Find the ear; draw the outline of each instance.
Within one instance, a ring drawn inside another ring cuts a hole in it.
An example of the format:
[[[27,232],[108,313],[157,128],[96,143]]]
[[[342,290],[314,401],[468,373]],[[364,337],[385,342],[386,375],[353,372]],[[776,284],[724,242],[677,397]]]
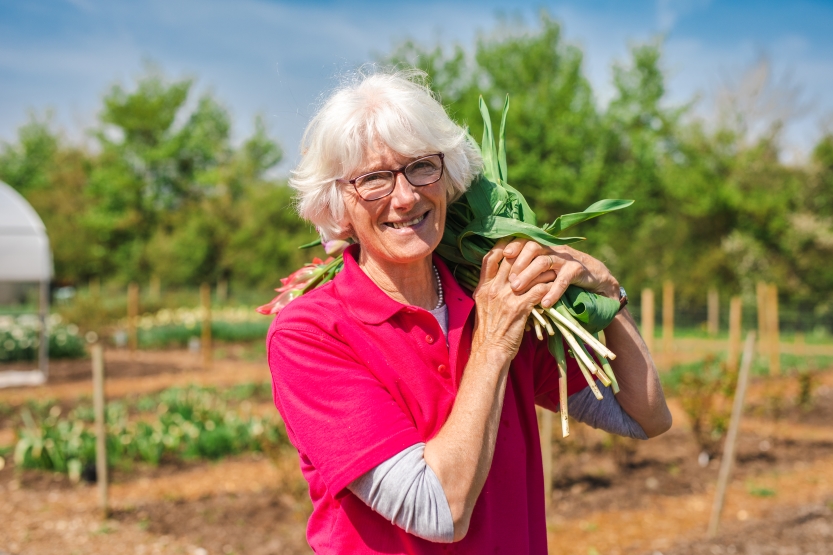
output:
[[[354,235],[353,231],[352,224],[344,218],[336,223],[340,231],[331,239],[346,240],[352,238],[354,239]]]

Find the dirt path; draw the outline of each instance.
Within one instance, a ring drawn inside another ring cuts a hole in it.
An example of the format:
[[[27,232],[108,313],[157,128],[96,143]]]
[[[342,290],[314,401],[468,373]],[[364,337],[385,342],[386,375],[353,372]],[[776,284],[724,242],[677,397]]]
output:
[[[106,392],[107,398],[116,398],[131,394],[148,393],[161,390],[171,386],[192,384],[221,386],[247,382],[261,382],[269,380],[269,371],[265,361],[251,362],[239,360],[215,360],[210,370],[202,370],[200,356],[184,351],[140,351],[133,354],[126,351],[110,350],[104,352],[107,376]],[[50,381],[47,385],[34,388],[17,388],[0,390],[0,401],[15,407],[30,399],[51,399],[71,401],[83,396],[91,396],[91,362],[82,360],[60,362],[52,366]]]

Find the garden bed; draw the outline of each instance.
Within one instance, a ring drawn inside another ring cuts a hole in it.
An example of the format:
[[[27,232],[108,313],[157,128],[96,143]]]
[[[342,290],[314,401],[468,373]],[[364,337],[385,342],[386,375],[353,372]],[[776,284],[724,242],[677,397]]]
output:
[[[608,435],[575,424],[571,438],[555,440],[553,458],[554,491],[549,511],[550,552],[555,554],[656,553],[688,555],[732,553],[822,553],[833,541],[830,507],[833,497],[833,371],[817,371],[809,404],[800,405],[801,386],[794,375],[773,380],[756,377],[750,388],[748,407],[738,445],[738,462],[718,539],[704,539],[719,462],[717,457],[700,466],[701,446],[695,441],[685,412],[676,397],[670,400],[676,423],[670,432],[650,442],[611,441]],[[269,454],[245,453],[216,461],[172,459],[155,466],[136,461],[128,468],[115,467],[110,497],[115,510],[108,521],[101,521],[96,509],[96,489],[86,483],[73,484],[65,474],[17,469],[9,459],[0,476],[0,517],[8,524],[0,529],[0,551],[11,553],[66,553],[68,544],[78,553],[310,553],[303,536],[310,507],[294,450],[285,446]],[[211,370],[203,371],[192,353],[157,351],[137,360],[163,369],[155,374],[120,373],[118,356],[129,362],[128,354],[108,353],[110,397],[128,400],[188,380],[230,391],[234,383],[269,379],[265,364],[219,359]],[[78,405],[71,393],[88,383],[68,380],[41,391],[60,397],[63,411]],[[0,403],[17,410],[25,398],[21,390],[0,393]]]

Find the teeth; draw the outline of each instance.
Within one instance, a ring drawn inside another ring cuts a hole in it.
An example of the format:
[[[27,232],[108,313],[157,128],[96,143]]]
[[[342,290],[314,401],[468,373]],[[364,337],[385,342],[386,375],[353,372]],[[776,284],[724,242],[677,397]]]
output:
[[[399,229],[411,226],[416,224],[423,220],[425,216],[425,214],[417,217],[412,220],[404,222],[394,222],[387,224],[395,229]]]

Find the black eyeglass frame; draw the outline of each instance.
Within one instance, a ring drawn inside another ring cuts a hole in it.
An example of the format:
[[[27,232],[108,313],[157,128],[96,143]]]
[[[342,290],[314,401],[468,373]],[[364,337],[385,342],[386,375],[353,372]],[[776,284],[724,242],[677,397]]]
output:
[[[402,174],[411,186],[416,187],[424,187],[438,182],[444,176],[444,153],[440,152],[420,157],[397,169],[389,170],[378,170],[366,173],[346,181],[351,184],[359,197],[368,202],[379,200],[391,195],[395,189],[397,174]],[[383,195],[373,198],[366,198],[360,193],[356,184],[359,179],[378,173],[389,173],[393,174],[393,186],[390,191]],[[440,161],[440,173],[436,180],[422,184],[414,184],[408,177],[406,170],[413,165],[423,160],[434,157],[439,155]]]

